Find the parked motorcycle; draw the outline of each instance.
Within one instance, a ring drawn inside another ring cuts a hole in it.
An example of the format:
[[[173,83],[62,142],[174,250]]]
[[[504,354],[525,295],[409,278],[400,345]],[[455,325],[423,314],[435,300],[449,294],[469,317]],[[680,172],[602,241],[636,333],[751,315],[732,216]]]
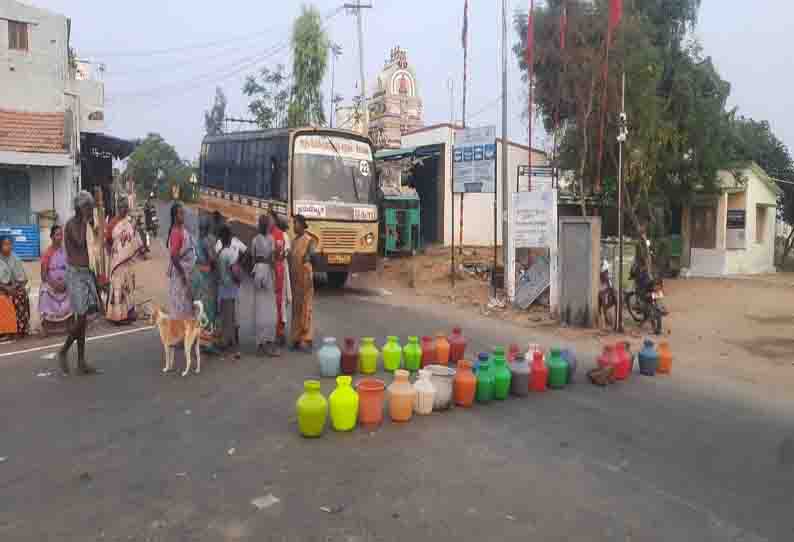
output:
[[[157,212],[156,203],[154,199],[154,193],[151,193],[144,206],[145,230],[145,243],[147,247],[147,251],[151,243],[152,239],[156,239],[159,233],[159,220]]]
[[[660,335],[662,331],[662,319],[667,313],[663,303],[664,295],[662,278],[654,279],[648,270],[640,265],[639,259],[635,259],[630,272],[630,276],[634,281],[635,286],[634,290],[625,292],[624,297],[625,306],[634,320],[641,325],[648,321],[652,322],[655,334]]]

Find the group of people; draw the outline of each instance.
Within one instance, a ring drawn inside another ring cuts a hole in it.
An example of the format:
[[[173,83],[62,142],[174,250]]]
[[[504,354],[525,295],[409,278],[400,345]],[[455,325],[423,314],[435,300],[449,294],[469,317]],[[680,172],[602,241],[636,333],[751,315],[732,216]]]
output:
[[[198,239],[194,239],[185,226],[185,208],[178,202],[173,204],[167,243],[170,258],[167,274],[169,281],[169,316],[171,320],[194,319],[194,301],[201,300],[207,318],[202,324],[202,341],[239,356],[240,288],[245,274],[250,274],[253,284],[253,317],[258,353],[279,357],[281,347],[287,345],[293,350],[311,352],[313,345],[312,313],[313,305],[313,265],[316,243],[303,216],[294,216],[294,236],[291,240],[279,216],[273,211],[259,218],[257,232],[249,248],[234,236],[219,212],[201,219]],[[57,356],[62,374],[69,375],[68,352],[77,343],[77,370],[85,375],[98,372],[85,361],[86,322],[91,315],[103,312],[109,321],[119,324],[129,323],[136,319],[134,262],[143,252],[143,243],[129,214],[128,199],[121,198],[116,214],[102,233],[109,260],[108,295],[106,311],[101,302],[100,289],[90,250],[92,236],[96,234],[93,223],[94,198],[88,191],[81,191],[75,199],[75,215],[64,226],[54,225],[50,231],[51,245],[41,258],[41,282],[38,307],[42,326],[61,324],[69,333]],[[0,338],[24,336],[29,332],[31,308],[28,293],[28,278],[21,262],[14,253],[12,236],[1,236],[0,241]]]
[[[313,299],[312,260],[315,245],[314,238],[308,233],[305,217],[295,216],[295,238],[290,241],[277,214],[273,211],[259,218],[256,236],[252,240],[250,249],[236,237],[219,212],[200,220],[198,239],[194,240],[185,225],[184,209],[179,202],[171,207],[171,221],[167,241],[170,258],[168,273],[169,283],[169,317],[173,320],[194,318],[194,300],[202,302],[207,319],[202,325],[202,343],[210,343],[223,351],[231,351],[239,358],[240,290],[244,274],[251,274],[254,292],[252,320],[254,324],[258,353],[274,357],[280,355],[280,347],[286,345],[295,350],[312,351],[312,303]]]

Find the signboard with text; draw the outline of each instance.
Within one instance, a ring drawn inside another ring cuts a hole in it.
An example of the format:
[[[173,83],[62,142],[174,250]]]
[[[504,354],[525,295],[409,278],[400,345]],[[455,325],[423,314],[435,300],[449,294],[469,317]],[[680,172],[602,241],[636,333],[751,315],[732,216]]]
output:
[[[549,246],[552,233],[552,209],[555,191],[550,190],[522,192],[513,193],[513,236],[516,248],[545,248]]]
[[[453,193],[494,193],[496,188],[496,177],[495,164],[496,158],[495,125],[476,128],[468,128],[456,131],[453,155]]]

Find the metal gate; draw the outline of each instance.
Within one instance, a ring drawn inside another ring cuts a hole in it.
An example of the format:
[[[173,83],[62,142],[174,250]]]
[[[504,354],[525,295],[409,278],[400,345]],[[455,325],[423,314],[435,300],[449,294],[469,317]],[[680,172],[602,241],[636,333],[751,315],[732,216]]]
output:
[[[0,224],[5,224],[22,225],[31,223],[30,184],[29,176],[26,173],[12,170],[0,170]]]

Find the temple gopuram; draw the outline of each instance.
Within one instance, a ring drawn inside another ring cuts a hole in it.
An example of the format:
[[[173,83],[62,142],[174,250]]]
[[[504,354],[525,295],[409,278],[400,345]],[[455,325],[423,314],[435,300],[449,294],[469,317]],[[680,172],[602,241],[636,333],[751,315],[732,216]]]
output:
[[[422,102],[419,96],[415,70],[408,64],[406,52],[398,46],[391,50],[390,57],[377,79],[375,89],[369,104],[369,135],[377,148],[400,148],[402,135],[423,126],[422,113]]]

